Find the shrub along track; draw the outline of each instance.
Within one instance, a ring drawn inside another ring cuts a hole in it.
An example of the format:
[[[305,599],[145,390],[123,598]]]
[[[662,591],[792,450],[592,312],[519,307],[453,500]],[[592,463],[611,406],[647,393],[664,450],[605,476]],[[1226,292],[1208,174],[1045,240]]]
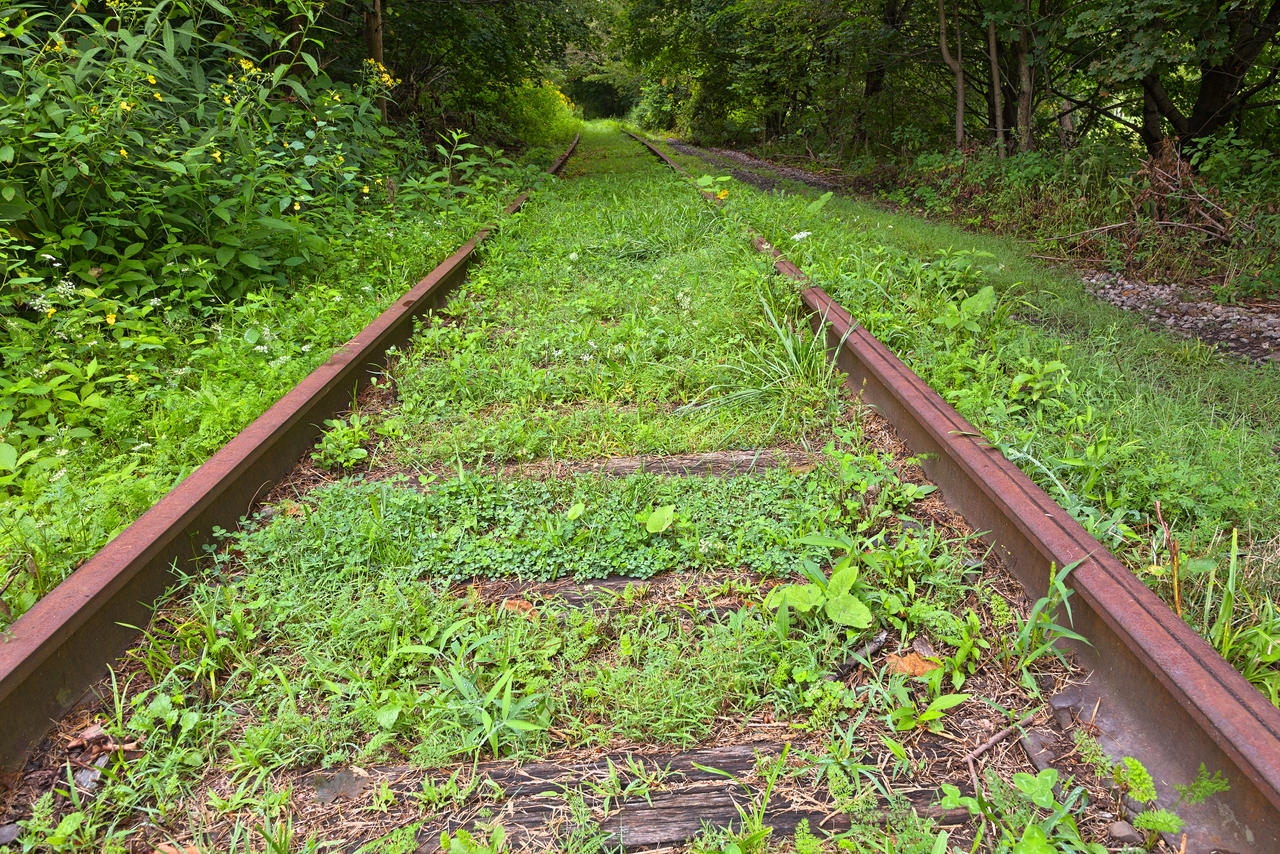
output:
[[[1065,846],[1078,819],[1083,838],[1103,839],[1115,811],[1091,731],[1060,698],[1072,694],[1073,674],[1040,644],[1055,633],[960,519],[925,482],[917,462],[879,417],[839,397],[799,313],[785,311],[796,287],[739,249],[721,221],[614,133],[595,133],[564,182],[489,243],[486,263],[395,359],[379,391],[330,428],[316,453],[321,464],[359,474],[330,483],[310,464],[274,493],[271,506],[219,553],[210,572],[165,605],[92,704],[62,720],[6,808],[19,819],[39,800],[32,834],[69,821],[64,838],[92,844],[173,844],[226,851],[317,838],[410,851],[460,827],[501,826],[527,848],[671,850],[711,821],[700,850],[727,850],[729,832],[744,851],[757,824],[798,837],[845,831],[858,846],[894,838],[899,850],[932,851],[944,827],[958,845],[978,831],[959,797],[986,792],[986,832],[1035,837],[1034,823]],[[47,797],[68,766],[80,772],[66,794]],[[808,587],[796,564],[807,562],[820,583]],[[1066,801],[1072,822],[1046,807]]]

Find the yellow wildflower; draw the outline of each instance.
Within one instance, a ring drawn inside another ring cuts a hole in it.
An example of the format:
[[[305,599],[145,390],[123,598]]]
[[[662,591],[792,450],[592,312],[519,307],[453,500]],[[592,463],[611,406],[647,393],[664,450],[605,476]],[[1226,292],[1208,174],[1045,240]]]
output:
[[[131,373],[127,375],[128,382],[132,383],[136,383],[140,380],[136,374]]]
[[[244,71],[249,72],[255,70],[254,64],[251,60],[242,57],[238,61],[239,65]]]
[[[368,194],[369,192],[369,187],[366,183],[362,188],[361,192],[364,194]]]
[[[229,95],[224,95],[223,98],[224,103],[228,104],[229,106],[231,103],[231,99]]]
[[[121,157],[127,159],[129,155],[127,149],[121,147],[118,152]]]
[[[125,101],[121,101],[119,107],[122,112],[128,112],[132,110],[134,105],[127,100]]]
[[[210,156],[217,162],[220,163],[222,162],[222,153],[218,150],[214,150],[210,152]]]
[[[153,74],[147,74],[146,77],[147,82],[152,85],[155,85],[157,81]]]
[[[107,325],[112,325],[116,322],[117,314],[112,313],[105,316],[107,317],[105,318]]]
[[[293,210],[298,211],[300,210],[300,205],[298,202],[294,202],[293,205]]]
[[[53,314],[56,313],[57,309],[51,307],[46,310],[46,316],[51,318]]]
[[[722,189],[716,194],[716,198],[720,200],[724,200],[729,194],[728,190]]]
[[[153,97],[158,101],[163,101],[161,94],[157,92],[153,92]]]

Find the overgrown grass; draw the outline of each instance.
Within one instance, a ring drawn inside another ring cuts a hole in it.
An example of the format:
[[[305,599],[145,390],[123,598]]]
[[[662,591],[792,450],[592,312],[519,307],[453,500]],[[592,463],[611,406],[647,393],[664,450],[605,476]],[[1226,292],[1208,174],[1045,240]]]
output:
[[[997,591],[958,583],[972,561],[970,543],[899,528],[893,517],[926,493],[898,479],[886,457],[869,451],[854,432],[832,448],[834,464],[807,472],[785,470],[740,479],[582,476],[554,483],[467,476],[417,491],[396,483],[342,483],[279,507],[270,525],[237,535],[207,578],[192,583],[183,602],[163,609],[116,678],[103,725],[119,743],[143,741],[146,751],[114,762],[93,800],[49,802],[23,821],[31,842],[121,850],[131,842],[179,839],[205,850],[237,850],[290,821],[296,769],[406,762],[423,772],[489,757],[529,758],[560,749],[626,744],[687,746],[704,740],[725,720],[742,720],[764,710],[821,744],[825,731],[870,705],[879,717],[900,706],[923,709],[942,685],[883,676],[856,689],[824,678],[847,657],[864,632],[796,608],[783,624],[763,600],[770,587],[789,578],[798,559],[829,563],[830,548],[799,543],[803,535],[849,536],[863,555],[863,577],[851,591],[867,599],[880,622],[903,635],[922,630],[940,644],[962,644],[976,629],[951,612],[975,605],[1010,620],[1010,606]],[[689,579],[661,593],[640,582],[581,606],[533,594],[506,600],[450,590],[453,579],[474,574],[543,579],[670,570]],[[425,776],[422,800],[390,803],[419,824],[438,820],[459,802]],[[814,755],[790,768],[791,774],[839,774]],[[845,778],[845,793],[861,803],[876,790]]]
[[[1224,621],[1241,629],[1267,619],[1269,590],[1280,568],[1280,555],[1273,539],[1280,511],[1280,371],[1216,355],[1211,349],[1150,330],[1141,320],[1089,297],[1076,276],[1038,264],[1014,241],[964,231],[848,199],[834,198],[817,214],[809,208],[813,191],[795,184],[788,195],[767,194],[736,184],[727,204],[729,213],[762,229],[863,324],[889,346],[1101,540],[1118,553],[1199,631],[1208,635],[1224,601],[1231,604]],[[1279,679],[1267,644],[1233,652],[1232,660],[1274,699]],[[1242,530],[1247,566],[1232,577],[1234,595],[1222,599],[1232,528]],[[1156,519],[1157,501],[1179,547],[1178,594],[1175,598],[1173,554]],[[705,172],[705,163],[684,157],[691,171]],[[994,300],[979,295],[988,286]]]
[[[808,368],[787,361],[785,347],[795,344],[782,319],[771,325],[760,309],[761,300],[790,302],[791,289],[722,229],[715,212],[690,202],[688,190],[607,125],[590,129],[569,173],[579,178],[559,182],[485,246],[486,260],[440,315],[424,327],[391,373],[400,397],[400,409],[382,418],[378,429],[387,439],[380,458],[408,468],[439,460],[522,461],[549,457],[572,458],[657,452],[672,453],[758,446],[766,440],[799,440],[830,422],[834,410],[832,377],[786,376]],[[728,382],[741,389],[757,380],[764,394],[696,412],[680,409]],[[742,366],[777,357],[784,364],[767,375]]]

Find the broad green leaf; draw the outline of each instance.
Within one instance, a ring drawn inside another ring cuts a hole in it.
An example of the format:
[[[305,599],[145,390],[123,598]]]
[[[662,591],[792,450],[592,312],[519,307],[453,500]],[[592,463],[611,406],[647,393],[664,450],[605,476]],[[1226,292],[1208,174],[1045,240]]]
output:
[[[770,594],[766,602],[770,607],[778,607],[784,603],[792,610],[807,614],[823,603],[824,595],[821,588],[814,584],[794,585],[777,586]]]
[[[386,705],[378,709],[375,714],[375,718],[378,724],[384,728],[389,730],[393,728],[397,722],[403,709],[401,704],[396,703]]]
[[[971,296],[962,301],[961,306],[962,311],[969,317],[982,316],[993,310],[996,304],[996,299],[993,287],[988,284]]]
[[[809,534],[796,541],[801,544],[836,549],[849,547],[852,544],[843,540],[819,534]]]
[[[652,534],[660,533],[668,529],[674,521],[675,513],[675,505],[665,505],[654,510],[650,513],[646,521],[646,530]]]
[[[1183,568],[1184,573],[1192,575],[1201,575],[1212,571],[1215,567],[1215,561],[1203,558],[1189,560]]]
[[[1031,824],[1024,830],[1022,839],[1015,843],[1010,854],[1057,854],[1058,849],[1048,841],[1044,831],[1037,825]]]
[[[424,645],[407,645],[398,648],[395,652],[394,656],[407,655],[438,655],[440,650]]]
[[[1055,803],[1055,799],[1053,791],[1058,781],[1058,773],[1056,769],[1048,768],[1033,776],[1024,772],[1018,772],[1013,775],[1013,782],[1016,788],[1025,794],[1035,805],[1044,809],[1051,809]]]
[[[585,511],[585,506],[583,502],[577,502],[567,511],[566,516],[570,521],[575,520],[581,517]]]
[[[531,731],[537,731],[544,728],[534,723],[518,719],[508,719],[505,722],[508,727],[514,730],[526,732]]]
[[[833,191],[828,191],[807,205],[806,210],[806,214],[815,214],[821,210],[830,200],[833,196]]]
[[[836,597],[849,592],[858,579],[859,573],[857,567],[849,565],[833,574],[827,585],[827,596]]]
[[[825,613],[835,623],[852,628],[863,629],[870,627],[872,623],[872,615],[866,604],[856,597],[847,593],[842,593],[838,595],[828,597],[825,606]]]

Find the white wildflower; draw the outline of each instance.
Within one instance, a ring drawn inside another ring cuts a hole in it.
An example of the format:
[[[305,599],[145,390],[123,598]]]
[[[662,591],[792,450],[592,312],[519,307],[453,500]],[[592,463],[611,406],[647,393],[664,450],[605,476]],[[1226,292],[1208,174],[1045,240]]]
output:
[[[803,231],[791,236],[791,240],[794,242],[800,241],[810,236],[811,236],[812,232],[807,231]]]

